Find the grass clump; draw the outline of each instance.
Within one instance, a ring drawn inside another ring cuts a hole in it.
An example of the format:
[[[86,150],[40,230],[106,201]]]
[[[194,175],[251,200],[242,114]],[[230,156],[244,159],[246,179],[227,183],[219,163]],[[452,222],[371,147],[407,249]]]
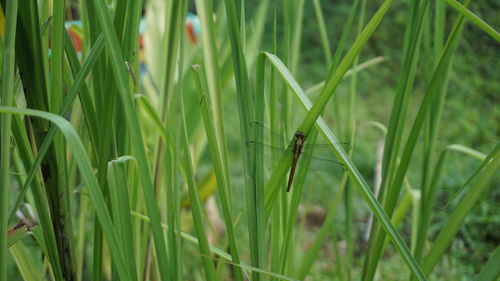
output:
[[[333,280],[445,280],[463,275],[465,279],[495,280],[500,273],[496,265],[499,259],[496,206],[500,146],[495,122],[481,122],[477,130],[464,124],[483,115],[472,105],[485,104],[485,110],[496,118],[495,96],[482,91],[481,85],[494,92],[500,88],[493,75],[470,74],[477,68],[498,73],[498,65],[491,65],[478,49],[494,55],[499,42],[497,23],[483,6],[467,1],[380,1],[376,4],[363,0],[331,4],[325,1],[197,1],[25,1],[1,1],[1,14],[0,197],[0,280]],[[305,135],[305,146],[323,142],[330,152],[319,156],[337,160],[337,172],[304,153],[300,158],[290,192],[285,192],[293,154],[282,152],[293,148],[296,142],[279,139],[274,135],[294,136]],[[248,144],[268,143],[277,150]],[[79,19],[78,25],[67,27],[69,19]],[[473,102],[465,106],[459,100],[465,96]],[[467,135],[457,133],[463,125]],[[481,38],[483,45],[469,39]]]

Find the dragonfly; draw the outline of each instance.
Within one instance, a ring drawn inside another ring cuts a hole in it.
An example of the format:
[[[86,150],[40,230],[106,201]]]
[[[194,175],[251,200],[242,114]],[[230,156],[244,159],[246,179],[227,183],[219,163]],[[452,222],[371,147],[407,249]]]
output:
[[[292,186],[293,181],[297,165],[302,155],[308,155],[312,160],[324,163],[332,163],[339,167],[343,167],[343,164],[335,160],[331,154],[328,144],[306,144],[307,135],[303,132],[299,131],[295,132],[293,139],[291,142],[285,137],[280,134],[275,132],[258,122],[254,121],[250,125],[253,129],[262,128],[273,138],[279,143],[293,143],[286,148],[281,148],[268,144],[255,141],[248,141],[246,145],[252,148],[263,147],[272,150],[278,151],[281,153],[290,153],[292,154],[286,192],[289,192]],[[324,154],[318,155],[318,150],[327,151],[326,155],[331,156],[327,158]],[[343,145],[350,146],[346,143],[340,143]]]

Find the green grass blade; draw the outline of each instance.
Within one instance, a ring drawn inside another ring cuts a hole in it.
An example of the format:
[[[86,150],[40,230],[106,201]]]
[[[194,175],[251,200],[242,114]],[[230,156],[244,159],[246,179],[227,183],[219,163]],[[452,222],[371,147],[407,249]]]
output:
[[[66,149],[63,138],[60,134],[56,134],[48,152],[47,157],[42,165],[44,171],[49,171],[44,173],[44,178],[49,205],[54,229],[62,274],[65,280],[71,280],[75,278],[74,268],[73,249],[72,217],[67,213],[70,213],[70,207],[69,188],[67,181]],[[64,51],[64,36],[65,28],[64,24],[65,14],[65,0],[54,2],[53,11],[54,18],[51,30],[51,56],[49,70],[49,76],[50,86],[48,94],[48,111],[54,113],[59,111],[63,99]],[[43,128],[35,126],[40,130]]]
[[[485,32],[498,42],[500,42],[500,33],[477,16],[469,10],[463,5],[455,0],[443,0],[445,1],[453,8],[468,19],[474,24]]]
[[[127,150],[128,134],[128,128],[121,122],[112,123],[115,120],[120,120],[125,119],[123,106],[116,102],[117,80],[112,69],[113,65],[108,62],[109,58],[109,52],[107,57],[102,57],[96,64],[93,71],[94,75],[93,80],[95,87],[96,118],[99,124],[96,133],[99,137],[97,141],[97,165],[99,183],[103,191],[105,197],[108,198],[109,194],[107,183],[107,166],[110,158],[116,157],[116,153],[121,154],[125,154]],[[119,49],[124,55],[121,62],[123,66],[131,60],[128,55],[133,47],[128,45],[131,41],[126,41],[124,37],[131,30],[126,30],[131,27],[128,23],[133,21],[134,11],[127,15],[126,14],[127,5],[123,2],[117,2],[114,8],[114,18],[111,26],[121,44]],[[93,280],[98,281],[103,280],[103,263],[104,257],[103,252],[104,246],[102,230],[100,225],[96,224],[94,228],[93,267]],[[91,23],[91,28],[90,37],[97,38],[97,32],[103,29],[98,27],[99,20],[94,20],[98,9],[93,2],[87,3],[92,10],[89,10],[89,19],[93,19],[95,23]],[[120,136],[120,138],[114,138],[113,133]],[[117,271],[112,271],[114,277]],[[102,77],[94,77],[97,75],[102,75]]]
[[[349,50],[339,64],[336,70],[329,76],[321,93],[317,100],[300,125],[298,131],[303,132],[307,135],[312,128],[315,122],[323,111],[329,99],[334,93],[336,88],[368,40],[378,26],[388,10],[392,3],[392,0],[386,0],[380,7],[366,26],[357,38]]]
[[[62,274],[60,270],[59,261],[54,231],[52,225],[52,219],[51,219],[47,196],[44,189],[42,176],[39,174],[32,183],[31,189],[38,216],[41,235],[42,239],[38,239],[38,243],[44,247],[45,252],[48,257],[53,268],[54,278],[60,278],[56,280],[62,280]],[[26,130],[23,126],[23,122],[19,116],[13,115],[12,131],[22,163],[23,167],[30,167],[33,162],[33,157],[30,144]]]
[[[486,281],[490,281],[497,280],[500,275],[500,267],[498,267],[498,264],[500,264],[500,246],[497,246],[497,247],[481,270],[481,271],[477,276],[476,280]]]
[[[2,114],[0,117],[0,127],[2,131],[0,135],[0,280],[7,280],[7,243],[8,221],[9,184],[10,174],[9,174],[11,159],[11,122],[12,118],[10,114]],[[15,52],[15,43],[17,16],[18,1],[8,1],[6,12],[6,23],[5,38],[3,48],[3,54],[1,96],[1,104],[8,106],[12,104],[12,100],[14,87],[14,76]]]
[[[219,57],[216,43],[217,39],[215,36],[215,26],[213,18],[213,14],[212,1],[203,1],[197,0],[196,5],[201,25],[201,38],[203,41],[203,55],[204,65],[208,72],[206,70],[208,90],[209,90],[207,98],[209,98],[213,113],[214,123],[219,125],[215,127],[217,140],[223,156],[227,155],[227,148],[225,128],[223,116],[221,77],[221,70],[219,66]],[[228,171],[226,156],[221,158],[223,162],[226,175]],[[228,182],[231,179],[227,178]]]
[[[463,145],[457,144],[451,144],[453,145],[449,145],[446,149],[452,151],[463,153],[469,156],[477,159],[482,161],[483,160],[487,157],[486,156],[485,154],[478,151],[470,148]]]
[[[422,240],[420,243],[427,241],[427,233],[430,223],[432,216],[432,212],[436,202],[436,196],[438,189],[441,185],[441,180],[443,176],[443,169],[445,165],[448,153],[452,151],[459,152],[482,161],[487,157],[484,154],[470,148],[461,145],[454,144],[450,145],[443,150],[438,158],[437,163],[433,167],[433,171],[431,180],[428,188],[427,193],[422,195],[422,201],[425,202],[425,207],[420,207],[422,208],[421,221],[419,228],[424,229],[418,234],[424,237],[417,237]],[[423,250],[419,253],[418,249],[419,245],[417,244],[417,253],[421,255],[423,254]],[[454,199],[454,196],[448,201],[453,203]],[[456,194],[461,194],[463,190],[459,190]]]
[[[91,144],[93,145],[94,151],[96,151],[95,146],[97,143],[97,125],[95,108],[93,103],[92,98],[85,80],[88,73],[92,68],[100,55],[104,46],[103,35],[101,34],[94,43],[87,56],[81,65],[73,44],[67,30],[65,30],[65,48],[66,56],[70,65],[74,79],[71,84],[71,86],[62,103],[60,111],[60,115],[65,115],[70,107],[73,103],[75,94],[74,91],[77,90],[79,98],[83,111],[90,136]],[[82,74],[78,74],[83,70]]]
[[[85,232],[86,228],[86,223],[89,216],[89,197],[85,195],[80,197],[79,208],[79,212],[77,220],[75,224],[77,229],[76,232],[80,235],[77,235],[75,243],[76,252],[75,256],[76,266],[76,275],[77,281],[83,280],[84,269],[85,251],[86,241],[89,241],[86,236],[81,234]]]
[[[330,44],[326,30],[326,26],[321,6],[319,0],[313,0],[313,2],[316,18],[318,23],[318,27],[321,39],[321,41],[323,49],[326,62],[327,65],[331,65],[330,64],[332,60],[332,57]]]
[[[200,109],[202,113],[203,121],[208,140],[208,144],[216,177],[217,178],[218,188],[221,198],[221,203],[225,221],[225,225],[227,229],[230,248],[231,249],[232,261],[239,264],[240,262],[234,229],[230,205],[230,198],[227,190],[229,186],[228,179],[229,175],[223,166],[222,158],[223,156],[216,138],[216,132],[214,118],[212,112],[211,102],[207,100],[208,88],[204,80],[203,72],[200,66],[195,65],[193,68],[194,79],[197,87],[197,91],[201,100],[200,105]],[[243,280],[243,275],[241,269],[238,267],[234,267],[235,280]]]
[[[297,279],[293,279],[281,274],[276,273],[265,270],[258,268],[242,264],[237,264],[233,262],[226,260],[227,259],[215,258],[211,257],[211,259],[236,266],[246,270],[247,271],[251,272],[260,273],[261,275],[274,278],[274,280],[282,280],[293,281],[297,281]],[[195,253],[193,253],[199,255],[204,256],[203,254]]]
[[[118,39],[113,29],[110,16],[104,2],[97,0],[92,1],[95,6],[97,16],[104,34],[105,41],[108,48],[112,67],[123,108],[130,131],[134,133],[131,134],[132,147],[134,152],[133,156],[137,159],[138,171],[143,187],[144,196],[150,217],[156,252],[158,259],[162,280],[166,280],[168,275],[166,266],[163,264],[167,262],[166,246],[160,223],[160,214],[154,193],[153,184],[144,146],[142,136],[136,111],[130,93],[127,68],[125,67],[122,53],[118,43]]]
[[[54,113],[57,113],[60,107],[63,95],[63,75],[64,41],[64,34],[65,30],[64,23],[64,16],[65,0],[54,2],[53,13],[53,18],[51,32],[51,52],[50,77],[49,110]]]
[[[406,27],[401,71],[397,83],[395,97],[392,108],[388,126],[388,131],[385,140],[382,175],[383,175],[381,190],[379,197],[383,199],[389,192],[386,187],[392,178],[397,162],[404,123],[406,119],[409,93],[414,81],[416,66],[419,54],[419,46],[423,21],[428,1],[426,0],[419,5],[419,1],[412,1],[408,13],[408,19]],[[377,258],[372,258],[371,255],[365,260],[364,280],[372,280],[376,264]],[[372,230],[372,236],[369,247],[378,247],[383,239],[377,237],[379,229],[375,226]],[[371,250],[370,252],[377,256],[376,251]],[[367,264],[371,259],[371,265]]]
[[[397,84],[395,97],[389,121],[388,130],[385,140],[383,163],[381,191],[379,197],[385,202],[385,195],[390,192],[386,187],[392,178],[395,168],[400,147],[404,123],[406,119],[409,93],[414,81],[416,65],[419,54],[419,48],[423,20],[427,9],[428,0],[421,3],[418,1],[412,1],[408,13],[408,20],[406,25],[402,64],[400,73]],[[369,255],[365,260],[365,269],[363,272],[363,280],[371,280],[378,260],[377,255],[377,250],[370,250]],[[383,239],[377,236],[380,230],[376,225],[373,229],[369,247],[371,248],[380,246]]]
[[[129,156],[122,156],[115,160],[109,162],[108,167],[108,175],[109,189],[114,223],[118,238],[118,242],[122,247],[123,253],[125,257],[129,257],[125,260],[127,263],[127,267],[130,268],[132,276],[137,276],[134,254],[134,247],[132,233],[132,226],[130,214],[129,195],[129,190],[125,189],[130,185],[127,182],[127,169],[126,165],[128,161],[136,160]]]
[[[229,0],[224,0],[228,22],[228,28],[231,45],[232,57],[236,83],[240,129],[245,183],[247,213],[248,221],[248,227],[250,242],[251,266],[258,267],[263,262],[259,259],[264,254],[260,252],[264,245],[260,239],[265,231],[265,225],[261,225],[257,208],[258,192],[254,180],[255,170],[254,163],[251,159],[251,153],[246,145],[247,141],[251,140],[252,135],[249,129],[250,121],[254,121],[252,112],[253,106],[251,96],[251,90],[246,63],[246,59],[243,51],[244,47],[240,30],[245,27],[240,25],[241,15],[244,11],[237,12],[237,3]],[[260,280],[259,274],[253,273],[253,280]]]
[[[206,280],[216,280],[215,275],[215,269],[213,264],[209,257],[210,255],[210,250],[207,237],[202,220],[204,211],[199,196],[195,181],[191,154],[188,142],[188,137],[186,125],[184,108],[181,98],[182,130],[181,144],[185,155],[184,154],[183,162],[184,170],[188,185],[191,202],[191,211],[199,243],[199,248],[202,254],[207,255],[202,258],[206,276]]]
[[[50,113],[28,109],[22,109],[4,106],[0,106],[0,112],[27,115],[43,118],[48,120],[58,127],[68,143],[69,147],[72,149],[73,155],[79,167],[82,176],[87,184],[88,188],[96,210],[97,215],[103,227],[103,231],[107,239],[111,255],[122,280],[134,280],[129,270],[126,265],[124,258],[119,246],[116,235],[113,229],[111,217],[108,210],[103,196],[89,160],[85,152],[83,144],[72,126],[62,117]]]
[[[359,0],[355,0],[352,5],[344,26],[334,55],[333,60],[330,66],[330,71],[333,72],[338,65],[343,54],[349,33],[350,29],[351,29],[352,23],[356,14],[357,8],[359,5]]]
[[[260,228],[257,233],[258,245],[259,264],[258,268],[264,269],[266,267],[265,262],[265,240],[266,232],[264,227],[266,223],[264,211],[264,197],[265,199],[264,187],[265,181],[264,176],[264,168],[263,147],[257,147],[253,156],[255,171],[254,169],[255,176],[254,180],[255,186],[254,193],[255,191],[255,215],[257,222],[257,224]],[[256,84],[255,107],[254,118],[256,122],[263,124],[265,116],[265,81],[259,73],[264,73],[265,63],[265,57],[258,56],[256,67],[256,77],[255,86]],[[264,138],[264,127],[260,127],[254,131],[254,139],[259,142],[262,142]]]
[[[230,254],[226,252],[219,248],[213,246],[209,246],[210,250],[212,254],[217,255],[229,261],[232,261],[231,256]],[[199,245],[199,239],[189,234],[188,233],[175,231],[175,233],[185,240],[196,245]],[[149,223],[150,222],[150,218],[149,217],[137,212],[132,210],[131,215],[141,220]],[[168,229],[168,226],[164,224],[161,224],[164,229]]]
[[[299,65],[301,52],[300,51],[301,46],[303,13],[304,13],[304,0],[293,0],[295,1],[286,0],[290,8],[290,26],[289,24],[291,34],[290,35],[289,64],[290,70],[295,74]]]
[[[33,256],[29,249],[26,248],[22,242],[19,242],[9,248],[10,253],[15,262],[18,269],[24,281],[25,280],[42,280],[43,272],[41,264],[36,261]]]
[[[429,274],[449,246],[453,238],[458,231],[469,212],[476,204],[482,194],[493,186],[489,184],[491,180],[500,167],[500,144],[497,144],[494,150],[492,151],[467,183],[469,186],[469,190],[448,218],[435,240],[431,249],[427,255],[423,260],[422,268],[425,274]]]
[[[27,230],[27,226],[26,225],[20,226],[22,227],[17,227],[17,225],[15,226],[18,228],[13,227],[8,231],[7,236],[7,246],[10,247],[22,239],[28,236],[29,234]]]
[[[344,74],[344,78],[352,76],[354,73],[359,72],[365,69],[378,64],[385,61],[387,57],[383,57],[379,56],[381,57],[376,57],[359,64],[347,71],[345,75]],[[321,91],[325,84],[325,81],[322,81],[305,90],[305,94],[309,96],[310,95],[315,93]]]

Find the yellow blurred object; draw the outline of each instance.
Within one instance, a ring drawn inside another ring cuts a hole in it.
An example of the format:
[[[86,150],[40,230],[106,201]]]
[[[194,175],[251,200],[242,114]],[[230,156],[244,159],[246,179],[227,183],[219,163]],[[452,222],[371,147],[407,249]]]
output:
[[[200,196],[200,198],[203,202],[210,196],[214,194],[217,188],[217,184],[215,174],[213,170],[210,171],[210,172],[203,177],[199,183],[198,183],[200,187],[199,186],[198,192]],[[189,195],[184,195],[181,202],[181,207],[190,207],[191,202],[190,201]]]
[[[4,30],[5,22],[3,10],[1,6],[0,7],[0,35],[3,41],[4,37]]]

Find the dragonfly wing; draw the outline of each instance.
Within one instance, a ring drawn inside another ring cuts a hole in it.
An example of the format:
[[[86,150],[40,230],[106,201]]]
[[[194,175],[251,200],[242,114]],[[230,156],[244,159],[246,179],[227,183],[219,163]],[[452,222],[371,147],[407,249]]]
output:
[[[283,148],[278,147],[267,144],[261,142],[253,141],[246,141],[246,146],[250,148],[252,150],[262,149],[264,156],[271,157],[273,154],[278,156],[279,157],[281,156],[288,151]]]
[[[269,139],[269,143],[274,145],[276,144],[280,145],[285,144],[285,145],[290,143],[292,139],[289,139],[283,135],[276,132],[267,127],[263,124],[259,122],[255,121],[251,121],[250,124],[251,129],[255,131],[258,130],[263,130],[264,134],[264,137]]]
[[[283,153],[288,153],[293,154],[293,146],[286,147],[291,141],[284,136],[275,132],[259,122],[254,121],[250,123],[250,127],[254,130],[263,130],[265,135],[271,140],[270,144],[253,141],[247,142],[247,145],[252,149],[259,147],[263,149],[265,158],[272,159],[272,155],[277,155],[280,159]],[[306,139],[301,155],[312,158],[314,164],[314,162],[325,164],[334,164],[340,167],[344,166],[336,160],[332,152],[329,144],[308,144]],[[345,151],[349,151],[351,147],[349,143],[338,143],[343,147]],[[275,145],[283,145],[283,148]]]

